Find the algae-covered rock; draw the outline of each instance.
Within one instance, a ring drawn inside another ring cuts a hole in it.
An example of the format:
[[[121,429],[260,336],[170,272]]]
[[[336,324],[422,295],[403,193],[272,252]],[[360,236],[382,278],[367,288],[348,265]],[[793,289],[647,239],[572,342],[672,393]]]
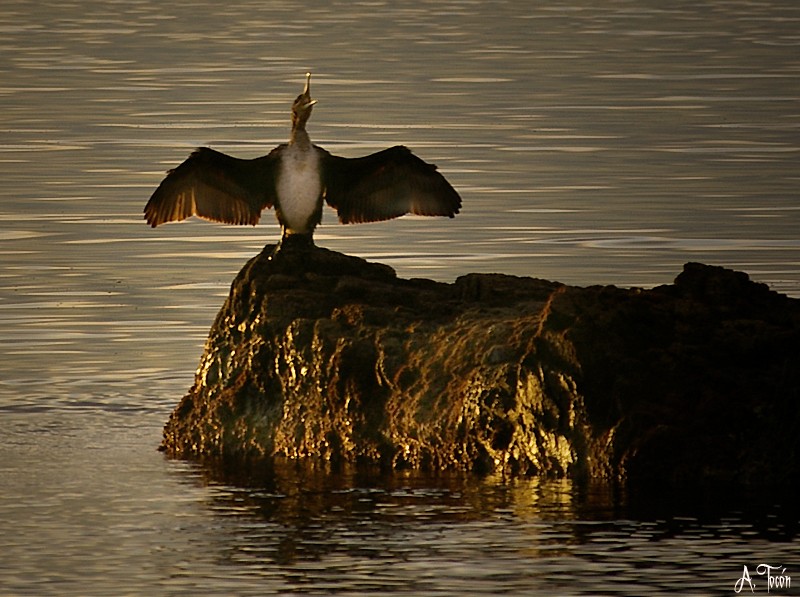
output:
[[[211,329],[193,387],[172,414],[164,432],[163,449],[175,457],[240,459],[309,458],[334,462],[377,462],[386,466],[437,469],[502,470],[513,474],[614,478],[786,482],[797,478],[800,371],[800,303],[750,281],[744,273],[689,263],[673,285],[646,290],[605,287],[577,288],[542,280],[493,274],[471,274],[448,284],[419,279],[399,279],[390,267],[318,248],[278,251],[269,245],[242,269]]]

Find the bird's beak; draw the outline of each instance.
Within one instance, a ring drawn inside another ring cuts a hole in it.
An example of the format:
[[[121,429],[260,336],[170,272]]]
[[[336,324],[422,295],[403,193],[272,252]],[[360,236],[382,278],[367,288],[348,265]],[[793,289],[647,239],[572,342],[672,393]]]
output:
[[[309,101],[302,107],[309,108],[318,102],[310,98],[310,85],[311,73],[307,71],[306,76],[306,83],[304,88],[303,95],[307,97]]]

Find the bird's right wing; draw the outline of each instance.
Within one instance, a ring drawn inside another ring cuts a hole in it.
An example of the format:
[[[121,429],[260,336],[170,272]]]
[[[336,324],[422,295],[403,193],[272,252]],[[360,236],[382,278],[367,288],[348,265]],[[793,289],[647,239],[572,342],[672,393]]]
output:
[[[274,172],[280,147],[265,156],[249,160],[235,158],[206,147],[195,150],[182,164],[170,171],[153,194],[144,209],[145,219],[153,227],[163,223],[182,220],[194,215],[213,221],[231,224],[256,224],[263,209],[271,207],[275,202]]]

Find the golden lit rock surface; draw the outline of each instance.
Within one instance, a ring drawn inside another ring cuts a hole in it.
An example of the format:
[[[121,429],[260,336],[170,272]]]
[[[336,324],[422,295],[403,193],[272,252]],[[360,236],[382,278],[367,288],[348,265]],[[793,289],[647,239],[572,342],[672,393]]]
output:
[[[324,463],[377,463],[383,466],[506,472],[510,474],[653,480],[786,483],[798,479],[797,432],[800,422],[800,303],[750,281],[746,274],[699,264],[687,264],[675,283],[649,290],[608,287],[569,287],[555,282],[494,274],[470,274],[448,284],[419,279],[398,279],[390,267],[315,247],[278,251],[269,245],[240,271],[211,329],[193,387],[176,408],[166,426],[162,448],[173,457],[208,459],[314,459]]]

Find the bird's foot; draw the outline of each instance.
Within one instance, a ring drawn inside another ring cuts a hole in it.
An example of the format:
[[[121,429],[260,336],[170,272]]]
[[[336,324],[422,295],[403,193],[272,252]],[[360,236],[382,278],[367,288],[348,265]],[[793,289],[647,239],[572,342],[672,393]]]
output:
[[[289,251],[293,252],[308,251],[313,250],[315,247],[312,234],[290,233],[284,232],[280,241],[273,251],[273,256],[278,254],[280,252],[285,252]]]

